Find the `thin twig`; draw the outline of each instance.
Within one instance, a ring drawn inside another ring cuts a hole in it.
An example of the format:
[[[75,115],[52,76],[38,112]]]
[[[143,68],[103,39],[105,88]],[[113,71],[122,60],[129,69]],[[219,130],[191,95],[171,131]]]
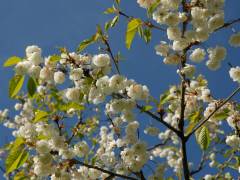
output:
[[[205,153],[203,152],[201,159],[201,160],[197,169],[190,172],[190,174],[191,176],[199,172],[203,169],[205,160],[206,160]]]
[[[137,179],[132,177],[116,173],[113,172],[99,167],[97,166],[92,165],[84,163],[84,162],[79,161],[75,159],[74,159],[70,161],[70,163],[77,164],[79,164],[86,167],[91,169],[95,169],[107,174],[110,174],[108,175],[122,178],[132,180],[137,180]]]
[[[67,141],[67,142],[69,145],[76,134],[75,131],[76,128],[79,128],[77,127],[83,123],[83,121],[82,114],[81,114],[78,121],[74,126],[72,130],[72,133],[70,137]]]
[[[240,18],[233,20],[229,22],[227,22],[222,26],[215,30],[215,32],[222,29],[230,26],[236,23],[239,23],[240,22]]]
[[[219,166],[220,171],[217,173],[216,178],[216,179],[220,179],[221,174],[222,174],[227,167],[229,167],[229,164],[232,160],[233,159],[236,152],[235,152],[232,154],[231,155],[226,162],[223,163],[225,164],[221,164],[220,168]]]
[[[166,145],[169,140],[170,139],[166,139],[164,142],[160,143],[148,148],[147,151],[151,151],[161,146],[162,146]]]
[[[165,31],[167,30],[163,28],[156,25],[149,21],[142,21],[144,25],[150,28],[152,28],[162,31],[166,32]],[[124,17],[128,19],[132,19],[135,17],[131,16],[130,16],[125,13],[121,11],[118,11],[118,14],[123,16]]]
[[[176,133],[176,135],[180,136],[180,131],[178,130],[174,127],[169,124],[163,120],[163,116],[160,116],[160,117],[156,115],[152,112],[144,109],[144,107],[138,104],[136,104],[137,109],[138,109],[142,112],[148,115],[154,119],[161,123],[169,129]],[[115,96],[119,98],[128,98],[124,96],[125,95],[119,94],[115,94],[112,96]]]
[[[104,42],[107,47],[107,50],[110,55],[112,60],[114,64],[118,74],[120,74],[120,70],[118,66],[118,63],[113,54],[112,50],[108,41],[106,38],[102,38]]]
[[[201,121],[193,128],[192,132],[191,132],[186,136],[186,140],[187,139],[193,134],[212,117],[219,109],[223,106],[235,95],[240,91],[240,87],[239,87],[229,95],[219,106],[215,108],[215,109],[212,113],[211,112],[207,118]]]
[[[148,111],[144,110],[144,107],[140,105],[136,104],[136,107],[143,112],[151,117],[164,125],[169,129],[176,133],[176,135],[180,136],[180,134],[179,130],[178,130],[174,127],[169,124],[163,120],[163,118],[161,115],[160,117],[156,115],[150,111]]]
[[[106,114],[107,118],[110,122],[113,127],[114,131],[118,138],[120,138],[120,131],[118,131],[118,127],[116,127],[112,119],[109,114]]]

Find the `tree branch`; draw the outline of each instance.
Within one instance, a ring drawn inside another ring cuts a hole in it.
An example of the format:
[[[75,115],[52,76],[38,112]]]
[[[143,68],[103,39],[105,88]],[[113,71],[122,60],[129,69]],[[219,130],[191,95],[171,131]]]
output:
[[[180,114],[180,118],[178,123],[178,127],[180,132],[181,147],[182,157],[182,163],[183,173],[185,180],[189,180],[190,178],[190,174],[188,165],[187,152],[186,142],[187,142],[184,136],[184,132],[185,110],[186,106],[185,102],[186,88],[186,78],[185,74],[181,74],[180,72],[181,78],[181,93]],[[186,66],[187,56],[187,52],[191,46],[186,48],[181,52],[183,52],[182,57],[181,65],[181,69],[182,69]],[[185,33],[186,29],[187,31],[188,20],[187,20],[182,23],[182,36],[184,39]],[[186,6],[186,0],[182,0],[182,4],[183,12],[188,13],[188,10]]]
[[[203,125],[216,113],[219,109],[223,106],[235,95],[240,91],[240,87],[239,87],[229,95],[217,108],[216,106],[216,109],[211,113],[210,114],[207,118],[201,121],[193,128],[192,132],[191,132],[186,136],[186,140],[187,139],[193,134]]]
[[[226,162],[223,163],[225,164],[221,164],[221,166],[219,168],[220,170],[217,174],[215,178],[218,179],[220,179],[221,175],[228,166],[229,168],[229,165],[232,160],[233,159],[236,152],[235,152],[232,154],[231,155]]]
[[[114,64],[118,74],[120,74],[120,70],[118,66],[118,63],[114,56],[111,48],[109,43],[107,39],[103,37],[103,39],[102,37],[103,41],[107,47],[107,50],[110,55],[112,60]]]
[[[229,22],[227,22],[222,26],[215,30],[215,32],[227,27],[228,27],[236,23],[239,23],[240,22],[240,18],[233,20]]]
[[[151,151],[161,146],[162,146],[166,145],[169,140],[170,139],[166,139],[163,143],[160,143],[148,148],[147,151]]]
[[[165,31],[167,30],[156,25],[149,21],[142,21],[144,25],[150,28],[152,28],[162,31],[166,32]],[[135,17],[131,16],[130,16],[123,12],[119,10],[118,13],[120,15],[128,19],[131,19]]]
[[[201,158],[201,160],[197,169],[190,172],[190,174],[191,176],[199,172],[203,169],[205,160],[206,160],[204,151]]]
[[[76,134],[75,130],[76,131],[75,129],[78,128],[79,125],[83,124],[83,121],[82,114],[81,114],[78,120],[78,121],[74,126],[72,130],[72,133],[70,137],[67,141],[67,142],[69,145]]]
[[[179,130],[178,130],[174,127],[169,124],[163,120],[162,116],[159,117],[150,111],[147,111],[143,109],[145,108],[141,106],[137,104],[136,103],[136,107],[143,112],[151,117],[164,125],[169,129],[176,133],[176,135],[180,136],[180,134]]]
[[[79,164],[86,167],[91,169],[95,169],[107,174],[109,174],[112,178],[113,176],[122,178],[132,180],[137,180],[137,179],[132,177],[123,175],[117,173],[111,172],[113,171],[106,170],[97,166],[87,164],[83,162],[79,161],[75,159],[70,160],[70,163],[75,164]]]
[[[146,180],[146,177],[145,179],[142,169],[140,172],[140,176],[141,180]]]
[[[176,133],[176,135],[180,136],[181,135],[179,130],[178,130],[174,127],[169,124],[163,120],[163,118],[161,115],[160,117],[156,115],[150,111],[144,109],[144,107],[138,104],[136,104],[137,109],[142,110],[140,111],[150,116],[151,117],[164,125],[169,129]],[[125,95],[119,94],[115,94],[112,96],[115,96],[119,98],[128,98],[124,96]]]

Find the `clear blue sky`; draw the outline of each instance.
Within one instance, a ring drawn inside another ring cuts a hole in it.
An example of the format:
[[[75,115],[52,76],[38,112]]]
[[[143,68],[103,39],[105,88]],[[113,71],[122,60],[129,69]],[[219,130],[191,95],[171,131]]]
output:
[[[95,28],[97,24],[102,24],[111,17],[102,13],[106,8],[111,6],[112,0],[0,0],[0,58],[1,64],[9,57],[13,55],[24,56],[25,48],[27,45],[38,44],[43,50],[44,55],[46,55],[57,52],[55,47],[65,46],[71,50],[75,49],[81,40],[86,39],[95,32]],[[114,52],[120,51],[126,60],[120,66],[122,72],[130,78],[136,79],[139,82],[148,85],[152,93],[156,98],[161,93],[168,88],[169,84],[173,84],[179,81],[176,75],[176,69],[170,66],[164,65],[160,56],[155,55],[154,47],[159,41],[167,39],[164,34],[154,31],[152,42],[147,46],[143,41],[138,38],[134,41],[131,51],[126,50],[124,43],[124,31],[126,27],[126,21],[121,19],[120,24],[114,30],[110,31],[110,43]],[[205,65],[200,65],[197,70],[204,73],[209,79],[209,85],[211,89],[215,89],[214,97],[225,97],[237,86],[230,79],[228,75],[228,67],[227,62],[231,62],[234,65],[240,65],[240,53],[239,49],[231,49],[227,44],[227,39],[231,33],[231,29],[227,29],[215,34],[208,42],[204,43],[204,47],[216,46],[216,44],[225,45],[228,49],[228,54],[226,60],[222,63],[223,68],[215,72],[208,71]],[[13,71],[1,67],[0,68],[0,109],[7,107],[11,109],[15,103],[7,97],[8,81],[13,76]],[[122,9],[130,15],[138,17],[144,17],[145,10],[138,7],[136,0],[122,0]],[[226,20],[230,20],[240,16],[240,1],[236,0],[226,0]],[[1,134],[0,141],[0,146],[10,137],[8,132],[5,128],[0,127]],[[97,53],[97,48],[90,48],[89,53]],[[235,30],[240,30],[240,25],[237,25]],[[189,153],[190,158],[194,158],[194,154]]]

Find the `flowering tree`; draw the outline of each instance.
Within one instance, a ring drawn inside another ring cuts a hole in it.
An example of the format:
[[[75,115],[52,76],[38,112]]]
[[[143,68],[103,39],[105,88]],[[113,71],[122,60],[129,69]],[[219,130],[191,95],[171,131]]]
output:
[[[71,179],[75,180],[116,179],[148,179],[152,180],[171,179],[192,179],[203,170],[209,168],[202,178],[207,180],[214,179],[235,179],[240,170],[240,106],[238,102],[232,100],[232,97],[240,91],[240,86],[224,99],[217,99],[212,96],[207,81],[203,75],[195,73],[198,63],[202,63],[207,58],[206,65],[210,70],[218,70],[226,55],[226,50],[223,46],[203,47],[202,43],[207,41],[216,31],[235,26],[240,20],[224,21],[224,0],[137,0],[138,4],[147,11],[148,21],[126,14],[120,7],[120,0],[115,0],[113,6],[104,12],[115,16],[107,22],[104,28],[97,26],[96,34],[81,43],[75,52],[70,52],[65,48],[59,48],[59,54],[42,57],[42,50],[36,45],[26,47],[26,56],[22,58],[14,56],[10,58],[4,63],[5,67],[14,66],[15,74],[9,83],[9,96],[17,101],[15,109],[18,113],[14,118],[10,116],[7,109],[0,112],[0,118],[4,126],[12,129],[13,141],[5,145],[1,150],[5,164],[1,169],[5,174],[5,178],[18,180],[23,179]],[[155,48],[157,55],[162,56],[165,64],[174,66],[178,69],[176,75],[180,79],[179,84],[171,86],[157,99],[151,96],[148,88],[121,74],[119,64],[122,56],[113,52],[110,45],[108,35],[109,29],[115,27],[121,17],[128,21],[125,39],[126,46],[129,50],[136,34],[148,43],[151,39],[151,33],[154,29],[166,34],[168,41],[161,41]],[[193,148],[187,143],[193,135],[202,152],[199,156],[200,164],[192,163],[186,153]],[[240,83],[240,67],[230,66],[229,74],[233,81]],[[97,43],[101,48],[98,54],[86,54],[81,52],[92,43]],[[229,39],[230,46],[240,47],[240,32],[235,32]],[[144,114],[154,120],[156,124],[143,122],[138,120],[138,113]],[[158,137],[158,143],[153,145],[147,142],[154,136]],[[226,130],[225,126],[229,126],[231,130]]]

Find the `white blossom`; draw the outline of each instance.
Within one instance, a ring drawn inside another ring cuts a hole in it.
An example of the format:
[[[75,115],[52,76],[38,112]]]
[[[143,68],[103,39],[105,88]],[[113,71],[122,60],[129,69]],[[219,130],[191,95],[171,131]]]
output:
[[[28,60],[34,65],[38,65],[42,62],[42,58],[40,53],[39,52],[35,52],[33,53],[27,57],[27,61]]]
[[[137,0],[137,2],[141,7],[146,8],[150,7],[155,1],[156,3],[156,0]]]
[[[110,58],[108,54],[98,54],[100,55],[96,55],[93,57],[93,61],[94,65],[96,65],[98,67],[104,67],[108,65],[109,65],[110,61]]]
[[[39,151],[37,152],[41,154],[48,153],[49,153],[51,149],[50,148],[49,143],[45,140],[41,140],[37,142],[36,145],[36,150]]]
[[[168,56],[164,58],[163,62],[166,64],[173,65],[175,65],[179,63],[181,59],[178,55],[172,54],[168,55]]]
[[[230,77],[231,77],[233,81],[240,83],[240,67],[238,66],[234,67],[232,67],[229,71]]]
[[[80,80],[83,75],[83,71],[82,68],[76,68],[72,70],[71,70],[69,78],[74,81]]]
[[[240,148],[240,137],[239,137],[236,135],[230,135],[232,136],[227,136],[226,139],[226,144],[234,148]]]
[[[217,30],[215,29],[219,28],[224,25],[224,14],[217,14],[215,15],[209,19],[208,24],[208,28],[212,31]]]
[[[131,85],[128,89],[127,95],[131,98],[135,100],[143,100],[147,98],[148,98],[149,94],[149,90],[148,90],[147,86],[144,85],[144,86],[137,84],[135,85]]]
[[[68,100],[73,101],[78,101],[80,97],[80,90],[77,88],[68,88],[66,92],[66,96]]]
[[[181,37],[181,32],[179,28],[177,27],[170,27],[172,26],[168,27],[167,32],[168,39],[173,40],[179,40]]]
[[[230,37],[229,41],[229,44],[234,47],[240,47],[240,32],[234,34]]]
[[[25,51],[26,51],[26,57],[30,57],[33,55],[31,54],[37,53],[41,55],[42,51],[40,47],[39,49],[39,47],[35,45],[30,45],[32,46],[28,46]]]
[[[60,84],[64,83],[65,79],[65,74],[63,72],[59,71],[57,72],[55,72],[54,75],[54,79],[55,83]]]
[[[169,48],[170,49],[168,44],[165,42],[163,41],[162,40],[160,44],[155,46],[156,54],[162,56],[167,56],[169,52]]]
[[[15,70],[16,74],[21,75],[27,74],[28,71],[31,66],[31,63],[28,61],[21,61],[23,62],[19,62],[15,67]]]
[[[190,58],[192,61],[198,63],[202,61],[203,60],[204,60],[206,53],[203,49],[199,48],[196,49],[191,53]]]

